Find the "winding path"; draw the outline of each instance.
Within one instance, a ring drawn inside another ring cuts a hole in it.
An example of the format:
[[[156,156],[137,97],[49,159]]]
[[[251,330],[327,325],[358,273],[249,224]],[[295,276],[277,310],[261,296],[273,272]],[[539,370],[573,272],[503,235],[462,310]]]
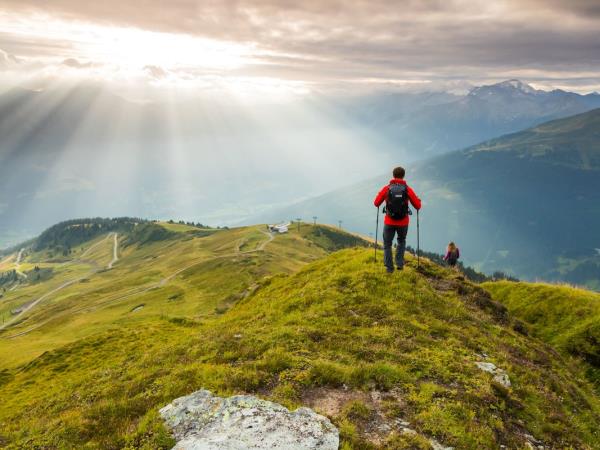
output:
[[[177,270],[168,276],[157,282],[145,287],[133,288],[118,296],[113,298],[109,296],[102,301],[94,304],[93,309],[105,304],[112,303],[136,295],[140,294],[162,287],[178,275],[183,272],[199,264],[213,260],[235,256],[243,254],[248,254],[263,251],[267,244],[273,241],[274,234],[261,230],[261,233],[265,234],[268,238],[253,250],[241,251],[236,247],[235,251],[230,253],[197,260]],[[0,336],[0,338],[7,339],[11,339],[25,335],[39,328],[51,320],[61,315],[78,313],[91,310],[91,306],[86,306],[75,310],[66,311],[36,325],[28,329],[12,335],[6,336]],[[49,295],[82,279],[84,277],[68,282],[43,296],[34,303],[38,303]],[[1,327],[0,330],[12,323],[21,315],[35,305],[31,304],[10,322]]]
[[[90,273],[76,279],[65,282],[52,290],[44,294],[29,304],[10,320],[0,326],[0,331],[8,327],[14,323],[23,315],[49,296],[71,285],[80,281],[90,275],[97,272],[99,269],[93,269]],[[61,266],[74,263],[76,261],[82,261],[84,256],[85,256],[92,250],[106,241],[110,236],[110,234],[103,239],[95,244],[94,244],[87,249],[77,259],[58,265]],[[113,261],[109,264],[109,268],[111,268],[117,254],[117,233],[114,233],[115,242],[115,246],[113,250]],[[22,274],[18,270],[18,268],[24,249],[21,249],[18,254],[15,264],[17,273]],[[21,333],[10,337],[14,337],[26,333]],[[19,285],[15,285],[11,290],[13,290]],[[27,278],[27,274],[23,274]],[[31,329],[26,332],[32,331]]]
[[[44,294],[21,310],[20,313],[15,316],[10,320],[4,324],[0,326],[0,331],[6,328],[18,320],[21,316],[34,307],[39,303],[49,296],[61,290],[70,285],[80,281],[85,277],[80,277],[80,278],[66,282],[57,287],[50,291]]]
[[[255,251],[263,251],[267,244],[273,241],[274,237],[273,233],[264,231],[265,230],[261,230],[261,233],[266,234],[264,235],[268,236],[268,240],[263,242]]]

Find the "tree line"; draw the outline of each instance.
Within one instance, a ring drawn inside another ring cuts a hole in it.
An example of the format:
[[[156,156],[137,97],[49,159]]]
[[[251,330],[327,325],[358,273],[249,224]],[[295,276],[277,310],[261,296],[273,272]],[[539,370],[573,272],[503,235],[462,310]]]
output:
[[[149,222],[147,220],[139,218],[123,217],[118,218],[87,218],[70,220],[61,222],[45,230],[34,242],[32,246],[33,250],[36,251],[47,249],[66,255],[70,254],[72,248],[90,240],[102,234],[115,231],[126,232],[130,232],[137,224]]]

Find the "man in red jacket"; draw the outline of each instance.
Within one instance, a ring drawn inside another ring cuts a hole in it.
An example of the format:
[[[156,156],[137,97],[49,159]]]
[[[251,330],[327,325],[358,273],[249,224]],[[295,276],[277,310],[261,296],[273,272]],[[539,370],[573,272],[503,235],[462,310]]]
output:
[[[409,222],[409,201],[415,209],[420,210],[421,206],[421,201],[415,193],[406,183],[404,179],[405,173],[405,169],[401,167],[396,167],[393,171],[393,179],[391,179],[389,185],[383,187],[377,195],[374,201],[374,206],[379,207],[385,200],[386,204],[383,234],[384,250],[384,263],[388,273],[394,272],[394,265],[392,259],[392,245],[395,234],[397,234],[396,266],[398,270],[402,270],[404,265],[404,255]]]

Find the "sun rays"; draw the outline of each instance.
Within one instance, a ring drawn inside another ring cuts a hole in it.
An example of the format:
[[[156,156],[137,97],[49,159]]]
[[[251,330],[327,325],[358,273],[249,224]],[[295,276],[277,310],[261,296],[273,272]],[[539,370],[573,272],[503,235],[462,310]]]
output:
[[[52,54],[39,58],[28,54],[30,49],[26,46],[21,49],[23,56],[14,68],[21,81],[33,86],[59,81],[68,83],[93,82],[109,83],[126,95],[139,96],[158,90],[161,95],[165,90],[172,89],[184,92],[198,90],[222,92],[242,98],[271,97],[275,99],[308,92],[308,86],[304,81],[277,78],[260,74],[260,68],[269,66],[268,58],[274,56],[273,51],[262,48],[251,42],[239,42],[195,36],[189,34],[152,31],[131,27],[121,27],[63,19],[38,13],[22,16],[13,15],[0,11],[0,18],[3,22],[2,32],[12,36],[15,41],[27,42],[34,47],[40,46],[52,49]],[[3,74],[4,80],[12,72],[8,70]],[[25,66],[31,69],[24,73]]]

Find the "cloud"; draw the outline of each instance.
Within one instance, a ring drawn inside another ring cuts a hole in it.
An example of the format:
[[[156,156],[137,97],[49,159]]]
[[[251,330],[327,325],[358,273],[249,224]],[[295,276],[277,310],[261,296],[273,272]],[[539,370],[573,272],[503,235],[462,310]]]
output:
[[[144,69],[148,75],[155,79],[162,79],[166,77],[167,77],[167,72],[162,68],[158,66],[150,65],[146,65]]]
[[[529,73],[524,81],[535,82],[559,81],[561,85],[586,86],[600,73],[600,5],[597,0],[508,0],[493,2],[485,0],[370,0],[341,0],[296,2],[275,0],[205,0],[201,2],[190,0],[173,0],[167,5],[146,0],[89,2],[74,0],[46,0],[41,8],[38,0],[4,0],[2,9],[7,13],[30,17],[41,14],[55,18],[110,27],[128,27],[238,43],[251,46],[257,51],[246,65],[229,69],[236,76],[278,77],[323,85],[352,84],[364,79],[449,81],[463,79],[477,83]],[[62,46],[61,54],[78,61],[89,57],[76,55],[78,44],[49,40],[45,47],[41,36],[19,40],[18,34],[0,35],[0,47],[6,40],[16,49],[37,50],[40,55],[50,55]],[[161,79],[176,69],[147,61],[143,70],[152,78]]]
[[[4,50],[0,49],[0,69],[5,69],[17,67],[21,62],[20,59],[13,55],[4,51]]]
[[[81,62],[75,58],[68,58],[64,60],[63,59],[62,65],[74,68],[81,69],[89,68],[94,66],[93,62],[89,62],[83,63]]]

